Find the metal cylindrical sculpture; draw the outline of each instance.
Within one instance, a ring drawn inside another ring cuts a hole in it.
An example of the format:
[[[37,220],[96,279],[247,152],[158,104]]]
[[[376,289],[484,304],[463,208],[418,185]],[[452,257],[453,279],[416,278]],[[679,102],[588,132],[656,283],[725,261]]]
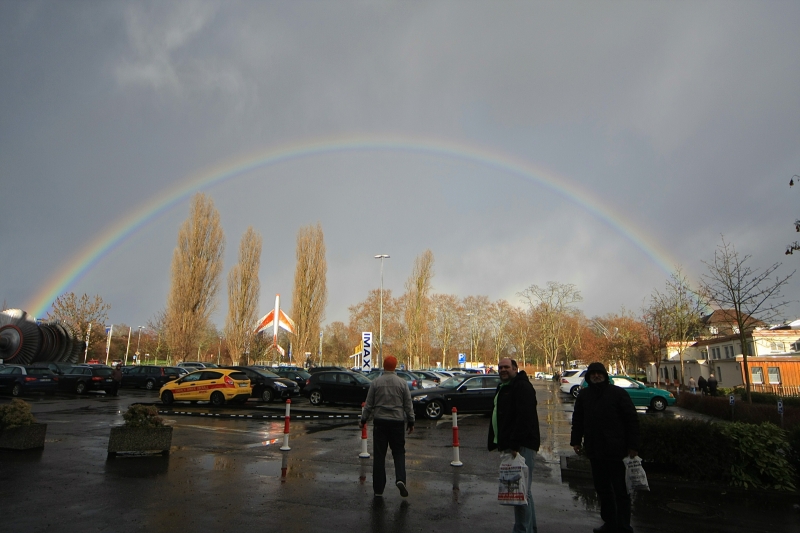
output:
[[[83,348],[83,343],[69,326],[59,321],[52,321],[40,324],[28,316],[26,312],[18,309],[11,309],[0,312],[0,359],[7,363],[14,364],[28,364],[42,362],[60,362],[77,363],[79,355]]]

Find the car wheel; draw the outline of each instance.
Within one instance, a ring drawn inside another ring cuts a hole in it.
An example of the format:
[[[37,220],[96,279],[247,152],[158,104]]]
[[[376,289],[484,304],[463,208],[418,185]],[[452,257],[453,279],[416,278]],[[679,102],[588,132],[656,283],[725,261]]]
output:
[[[148,390],[153,390],[155,387],[155,382],[152,380],[148,380],[145,385],[145,388]]]
[[[268,388],[265,387],[261,395],[261,399],[265,402],[269,403],[273,400],[274,394],[272,390]]]
[[[22,388],[20,384],[16,383],[13,387],[11,392],[12,396],[16,397],[21,396],[22,392]]]
[[[432,400],[425,408],[425,414],[429,419],[436,420],[440,419],[444,413],[444,407],[443,403],[439,400]]]
[[[81,382],[78,382],[76,386],[75,391],[78,395],[83,394],[86,392],[86,387],[85,383]]]
[[[579,393],[580,393],[581,387],[578,385],[574,385],[570,390],[570,394],[575,398],[577,398]]]
[[[667,407],[667,403],[663,398],[659,397],[656,397],[652,399],[651,404],[652,409],[656,411],[662,411]]]
[[[172,392],[170,391],[164,391],[161,396],[161,400],[163,404],[167,405],[171,405],[174,401],[174,397]]]
[[[311,404],[317,406],[322,404],[322,395],[320,391],[316,390],[317,391],[312,391],[309,396],[309,400]]]
[[[218,392],[214,392],[211,396],[210,399],[210,403],[215,407],[220,407],[224,405],[225,403],[225,399],[222,393]]]

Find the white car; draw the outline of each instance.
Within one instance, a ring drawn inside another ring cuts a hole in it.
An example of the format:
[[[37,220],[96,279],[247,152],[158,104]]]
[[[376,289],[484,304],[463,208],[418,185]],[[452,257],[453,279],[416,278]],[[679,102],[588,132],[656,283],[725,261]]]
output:
[[[582,381],[583,383],[587,369],[572,369],[570,370],[566,370],[562,375],[560,379],[560,390],[565,393],[570,394],[574,397],[576,397],[580,391]]]

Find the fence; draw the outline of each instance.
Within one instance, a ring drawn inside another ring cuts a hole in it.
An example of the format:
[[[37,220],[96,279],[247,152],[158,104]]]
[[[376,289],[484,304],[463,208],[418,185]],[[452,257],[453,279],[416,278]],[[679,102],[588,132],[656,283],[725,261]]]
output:
[[[770,393],[784,397],[793,397],[800,396],[800,386],[788,386],[764,384],[751,384],[751,390],[755,392]]]

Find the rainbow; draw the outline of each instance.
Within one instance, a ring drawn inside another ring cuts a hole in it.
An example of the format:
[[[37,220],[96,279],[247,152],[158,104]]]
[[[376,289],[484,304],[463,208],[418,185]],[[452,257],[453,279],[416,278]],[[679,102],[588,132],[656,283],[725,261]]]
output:
[[[667,274],[671,273],[677,263],[669,254],[622,215],[594,197],[586,190],[562,176],[505,153],[477,145],[432,139],[393,137],[349,137],[320,139],[289,144],[272,148],[266,151],[234,159],[187,178],[122,217],[86,245],[32,297],[27,309],[32,309],[33,316],[44,316],[54,300],[87,274],[92,268],[140,229],[199,191],[243,175],[256,169],[278,165],[305,158],[352,152],[398,152],[461,160],[481,165],[546,187],[598,217],[631,242]]]

